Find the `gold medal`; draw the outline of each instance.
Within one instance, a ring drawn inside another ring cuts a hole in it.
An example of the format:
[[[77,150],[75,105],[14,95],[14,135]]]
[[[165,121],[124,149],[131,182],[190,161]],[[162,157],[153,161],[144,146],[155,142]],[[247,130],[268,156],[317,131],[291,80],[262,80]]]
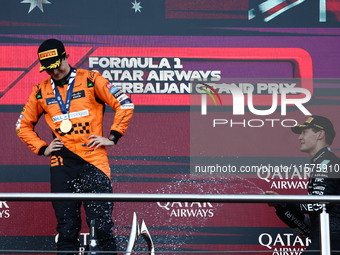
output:
[[[64,133],[68,133],[72,128],[72,123],[69,119],[66,119],[62,120],[62,121],[60,125],[60,130]]]

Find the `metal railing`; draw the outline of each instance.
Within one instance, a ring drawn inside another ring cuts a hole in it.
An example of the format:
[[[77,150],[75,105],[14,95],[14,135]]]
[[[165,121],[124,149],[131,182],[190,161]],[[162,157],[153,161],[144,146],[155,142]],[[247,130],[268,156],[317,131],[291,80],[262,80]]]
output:
[[[340,196],[329,195],[321,196],[293,195],[231,195],[227,194],[223,195],[219,194],[214,195],[210,194],[155,194],[113,193],[114,194],[106,193],[0,193],[0,201],[46,201],[65,200],[63,201],[77,200],[92,201],[90,200],[105,201],[109,200],[117,202],[204,202],[227,203],[273,203],[275,202],[280,203],[289,202],[312,203],[340,203]]]
[[[334,203],[340,203],[340,196],[332,196],[328,195],[322,196],[292,195],[224,195],[218,194],[214,195],[208,194],[139,194],[115,193],[111,194],[105,193],[0,193],[0,201],[50,201],[61,200],[66,201],[75,200],[88,201],[95,200],[121,202],[203,202],[226,203],[283,203],[287,202],[294,203],[319,203],[323,204],[323,211],[320,215],[321,253],[323,255],[331,255],[329,225],[329,216],[326,210],[325,204]],[[251,253],[249,250],[245,253]],[[210,253],[215,253],[211,251]]]

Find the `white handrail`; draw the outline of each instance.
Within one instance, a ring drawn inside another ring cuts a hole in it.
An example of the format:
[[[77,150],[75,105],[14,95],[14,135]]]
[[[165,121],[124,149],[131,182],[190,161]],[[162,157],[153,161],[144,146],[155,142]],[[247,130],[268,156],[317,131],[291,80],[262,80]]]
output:
[[[127,202],[198,202],[202,201],[204,202],[227,203],[271,203],[275,202],[280,203],[286,202],[315,203],[340,203],[340,196],[333,195],[321,196],[297,195],[260,195],[238,194],[236,195],[230,194],[161,194],[143,193],[145,194],[135,193],[0,193],[0,201],[40,201],[71,200],[107,200]]]

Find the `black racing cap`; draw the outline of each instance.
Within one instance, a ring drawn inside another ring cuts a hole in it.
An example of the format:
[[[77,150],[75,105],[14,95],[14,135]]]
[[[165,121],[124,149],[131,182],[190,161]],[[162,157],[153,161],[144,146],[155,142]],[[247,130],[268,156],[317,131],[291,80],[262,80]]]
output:
[[[63,44],[61,41],[54,39],[48,39],[41,44],[38,49],[38,56],[41,64],[40,68],[40,72],[41,72],[47,69],[53,69],[58,68],[61,64],[62,59],[66,54],[66,52]]]
[[[293,132],[297,134],[301,134],[302,130],[308,128],[316,128],[320,130],[324,130],[326,134],[330,135],[333,139],[334,138],[336,134],[332,123],[330,120],[325,117],[315,115],[310,117],[302,124],[297,124],[296,126],[292,127],[291,128]]]

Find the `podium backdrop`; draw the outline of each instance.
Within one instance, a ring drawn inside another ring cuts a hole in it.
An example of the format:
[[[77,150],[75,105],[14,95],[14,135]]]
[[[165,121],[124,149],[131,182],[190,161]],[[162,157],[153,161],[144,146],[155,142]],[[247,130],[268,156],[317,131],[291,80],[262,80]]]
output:
[[[309,161],[308,155],[299,151],[300,143],[288,126],[304,122],[308,117],[302,108],[314,115],[324,115],[333,122],[336,132],[340,134],[339,110],[340,80],[340,0],[303,1],[240,0],[142,0],[133,2],[124,0],[54,0],[10,1],[0,0],[0,125],[1,129],[0,192],[49,192],[49,158],[35,156],[18,138],[15,131],[15,125],[33,87],[48,76],[39,72],[37,49],[42,41],[49,38],[56,38],[64,42],[72,67],[99,71],[111,83],[128,93],[135,105],[135,113],[125,135],[116,146],[108,148],[114,193],[247,194],[263,194],[267,189],[283,194],[307,194],[308,175],[304,170]],[[297,254],[308,246],[308,240],[299,238],[277,218],[273,209],[264,204],[217,204],[207,202],[203,203],[181,202],[140,203],[116,202],[113,215],[120,249],[125,251],[134,211],[140,221],[144,219],[158,251],[269,251],[276,255]],[[0,250],[56,249],[56,222],[51,202],[22,202],[0,201]],[[292,103],[284,107],[282,99],[283,89],[302,88],[312,96],[299,108],[294,100],[306,98],[305,93],[289,91],[287,97]],[[41,138],[48,142],[52,140],[52,133],[42,117],[35,128]],[[239,99],[217,84],[234,85],[244,95],[242,108],[237,108],[234,104]],[[114,112],[106,106],[103,135],[108,135]],[[80,238],[83,245],[88,241],[88,228],[84,220]],[[334,153],[340,156],[340,140],[337,136],[332,146]],[[253,88],[252,103],[253,109],[249,107],[247,88]],[[269,113],[264,111],[271,108],[274,98],[279,104]],[[136,249],[146,250],[145,244],[139,240]],[[217,91],[208,90],[202,83],[210,84]],[[204,98],[206,99],[206,114],[202,113]],[[198,88],[206,88],[210,95]],[[235,114],[237,109],[244,113]]]

